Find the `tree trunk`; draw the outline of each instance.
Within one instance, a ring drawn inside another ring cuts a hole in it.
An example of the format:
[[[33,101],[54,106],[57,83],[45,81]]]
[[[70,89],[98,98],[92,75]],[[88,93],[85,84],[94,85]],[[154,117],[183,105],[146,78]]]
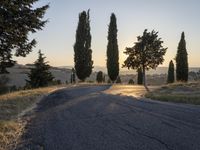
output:
[[[146,83],[146,76],[145,67],[143,65],[143,84],[146,90],[149,91],[149,90]]]

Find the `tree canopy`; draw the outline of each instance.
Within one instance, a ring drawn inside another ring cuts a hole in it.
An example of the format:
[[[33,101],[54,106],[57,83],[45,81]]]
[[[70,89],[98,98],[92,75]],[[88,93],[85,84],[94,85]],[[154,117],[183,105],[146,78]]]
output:
[[[175,79],[174,74],[174,64],[172,60],[171,60],[169,64],[168,73],[167,83],[173,83]]]
[[[31,52],[33,47],[37,44],[35,39],[29,40],[28,34],[33,33],[34,33],[38,30],[42,30],[42,29],[47,21],[48,20],[42,20],[47,9],[48,9],[49,5],[45,5],[36,9],[33,5],[39,0],[24,0],[26,1],[20,0],[1,0],[0,3],[0,74],[7,73],[9,72],[5,68],[11,67],[17,62],[13,60],[13,55],[17,56],[17,57],[21,56],[24,57]]]
[[[117,78],[119,74],[119,52],[118,48],[117,33],[118,30],[117,29],[116,17],[114,13],[112,13],[110,18],[110,22],[108,31],[108,35],[107,40],[108,38],[107,53],[107,70],[109,78],[114,82]]]
[[[45,55],[40,52],[42,51],[39,51],[38,54],[38,59],[35,61],[33,69],[32,67],[29,74],[28,72],[28,76],[29,80],[25,80],[27,81],[27,85],[31,87],[32,88],[44,87],[49,85],[53,83],[52,82],[54,78],[50,71],[49,72],[50,66],[49,64],[48,66],[48,62],[45,62],[45,58],[47,58],[42,55]]]
[[[86,10],[79,14],[79,19],[78,26],[76,32],[76,40],[74,46],[74,59],[76,74],[78,78],[82,81],[83,81],[88,77],[89,77],[92,72],[93,65],[92,56],[91,41],[90,26],[90,22],[89,9],[86,13]]]
[[[146,85],[145,70],[154,69],[160,64],[162,64],[164,60],[163,56],[165,55],[167,48],[163,48],[162,43],[163,45],[163,41],[158,36],[158,32],[154,31],[148,32],[147,29],[145,29],[142,36],[138,36],[134,46],[129,48],[128,47],[126,48],[124,53],[128,56],[124,63],[123,67],[127,67],[133,69],[135,69],[142,68],[143,78],[143,84],[144,84],[146,88]]]
[[[99,84],[100,83],[104,82],[104,76],[102,71],[100,71],[97,73],[96,80]]]
[[[178,45],[178,48],[176,58],[176,77],[177,81],[181,81],[186,82],[188,81],[188,74],[189,70],[188,67],[188,56],[186,46],[185,36],[184,32],[182,32],[181,39]]]

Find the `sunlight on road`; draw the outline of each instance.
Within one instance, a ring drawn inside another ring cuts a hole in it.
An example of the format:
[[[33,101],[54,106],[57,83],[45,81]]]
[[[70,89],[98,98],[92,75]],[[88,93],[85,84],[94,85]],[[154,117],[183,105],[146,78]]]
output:
[[[132,96],[138,98],[144,96],[144,93],[145,95],[147,91],[146,90],[144,87],[145,86],[133,85],[112,85],[114,86],[110,86],[112,87],[104,92],[107,94],[120,95],[128,96]],[[149,88],[151,91],[156,89],[157,88],[159,87],[157,86],[149,86]]]

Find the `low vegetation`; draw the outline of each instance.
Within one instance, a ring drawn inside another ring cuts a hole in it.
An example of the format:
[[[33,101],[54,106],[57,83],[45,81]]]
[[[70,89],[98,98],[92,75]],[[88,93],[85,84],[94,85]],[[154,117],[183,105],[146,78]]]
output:
[[[160,88],[154,91],[150,92],[145,95],[148,99],[149,98],[162,101],[167,101],[171,102],[182,103],[193,104],[200,105],[200,82],[193,82],[189,83],[176,83],[167,85]]]
[[[32,90],[28,90],[15,92],[8,94],[0,95],[0,144],[0,150],[8,149],[12,149],[16,144],[16,143],[23,131],[25,124],[19,117],[24,112],[34,105],[35,103],[39,101],[40,98],[53,90],[57,88],[55,87],[49,87],[45,88],[41,88]]]

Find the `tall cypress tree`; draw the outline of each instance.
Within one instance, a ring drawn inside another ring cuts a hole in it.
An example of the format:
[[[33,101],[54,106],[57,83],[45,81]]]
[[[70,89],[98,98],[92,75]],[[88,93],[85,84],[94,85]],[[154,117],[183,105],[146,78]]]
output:
[[[54,78],[50,71],[49,72],[50,67],[47,63],[46,61],[45,63],[45,58],[41,52],[40,50],[38,53],[39,55],[37,60],[36,60],[34,64],[34,68],[31,68],[30,74],[29,72],[28,75],[29,80],[26,80],[28,85],[33,88],[43,87],[47,86],[52,83],[52,82]]]
[[[42,29],[47,21],[46,20],[42,20],[45,13],[49,6],[45,5],[41,7],[35,7],[34,4],[39,0],[0,0],[0,74],[7,73],[9,72],[5,68],[11,67],[16,63],[13,59],[13,55],[18,56],[26,57],[26,55],[30,53],[32,49],[36,44],[36,40],[34,39],[33,38],[30,42],[28,36],[28,35]]]
[[[110,18],[110,22],[108,32],[108,37],[107,54],[107,69],[109,78],[114,82],[117,78],[119,74],[119,52],[118,48],[117,33],[118,29],[117,31],[116,17],[114,13],[112,13]]]
[[[142,85],[143,83],[143,77],[142,68],[138,68],[137,72],[138,74],[137,79],[137,83],[138,85]]]
[[[90,26],[90,22],[89,9],[88,12],[84,11],[83,12],[79,14],[79,21],[78,26],[76,32],[76,41],[74,45],[74,60],[76,73],[78,78],[82,81],[83,81],[88,77],[89,77],[92,72],[93,64],[92,58],[91,41]]]
[[[176,57],[176,77],[177,81],[187,82],[188,80],[188,56],[186,48],[186,44],[184,32],[182,32],[181,39],[178,46],[178,49]]]
[[[174,64],[172,60],[171,60],[169,64],[168,73],[167,83],[174,83],[175,78],[174,80],[175,77],[174,76]]]

